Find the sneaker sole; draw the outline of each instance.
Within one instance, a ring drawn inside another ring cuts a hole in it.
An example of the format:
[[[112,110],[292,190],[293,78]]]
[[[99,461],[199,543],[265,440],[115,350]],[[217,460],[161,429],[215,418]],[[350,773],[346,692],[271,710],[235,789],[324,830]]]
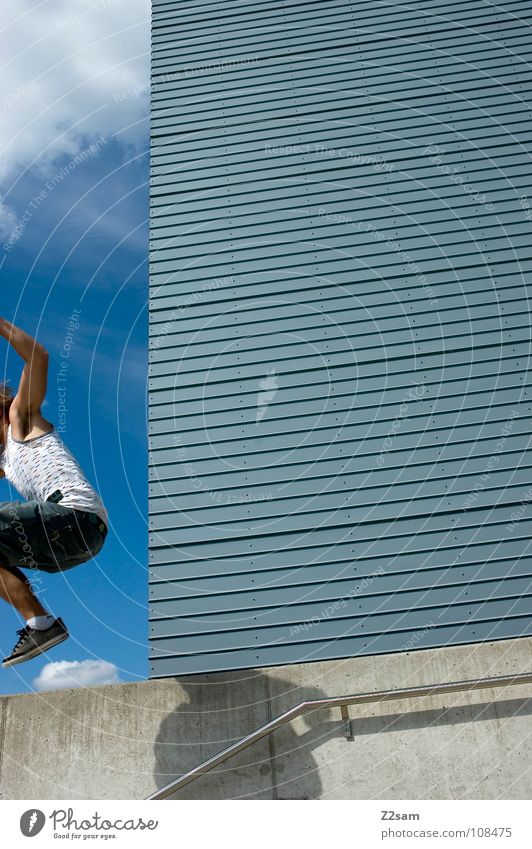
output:
[[[31,659],[69,638],[69,634],[65,633],[56,636],[40,646],[29,651],[22,656],[7,660],[2,663],[2,668],[4,668],[19,664]]]

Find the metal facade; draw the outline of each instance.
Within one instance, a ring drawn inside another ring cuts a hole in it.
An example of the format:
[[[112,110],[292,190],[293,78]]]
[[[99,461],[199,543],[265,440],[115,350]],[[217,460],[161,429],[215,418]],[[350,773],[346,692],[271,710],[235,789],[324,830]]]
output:
[[[532,525],[530,319],[526,280],[532,265],[532,215],[527,197],[531,180],[530,4],[525,2],[383,2],[378,0],[153,2],[152,41],[149,433],[150,437],[150,673],[152,677],[311,661],[532,635],[531,529]]]

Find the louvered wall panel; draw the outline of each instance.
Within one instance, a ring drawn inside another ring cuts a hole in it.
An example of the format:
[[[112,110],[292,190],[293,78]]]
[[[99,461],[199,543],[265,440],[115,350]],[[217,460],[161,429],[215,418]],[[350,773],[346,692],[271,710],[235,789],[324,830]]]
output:
[[[301,662],[532,635],[532,404],[528,278],[532,269],[530,193],[532,147],[529,0],[397,3],[352,1],[154,2],[152,28],[149,431],[150,633],[152,677]]]

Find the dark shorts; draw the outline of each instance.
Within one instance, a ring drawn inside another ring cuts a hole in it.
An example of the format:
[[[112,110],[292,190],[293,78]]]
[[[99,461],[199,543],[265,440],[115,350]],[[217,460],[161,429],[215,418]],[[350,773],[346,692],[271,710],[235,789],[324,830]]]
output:
[[[18,567],[53,572],[64,571],[85,562],[95,556],[103,546],[107,533],[107,528],[100,517],[93,513],[66,506],[50,501],[42,502],[31,500],[24,502],[0,502],[0,564],[9,567]]]

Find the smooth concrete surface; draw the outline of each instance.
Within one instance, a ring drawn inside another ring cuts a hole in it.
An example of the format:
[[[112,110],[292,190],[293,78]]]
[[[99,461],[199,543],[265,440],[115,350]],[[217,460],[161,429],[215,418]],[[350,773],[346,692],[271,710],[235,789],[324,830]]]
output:
[[[0,698],[0,794],[2,798],[31,799],[143,798],[178,775],[302,700],[370,691],[526,672],[532,670],[532,637],[486,643],[256,670],[4,697]],[[532,684],[372,704],[351,708],[355,740],[346,742],[338,710],[319,710],[300,718],[183,790],[175,797],[197,799],[530,799],[532,795]]]

